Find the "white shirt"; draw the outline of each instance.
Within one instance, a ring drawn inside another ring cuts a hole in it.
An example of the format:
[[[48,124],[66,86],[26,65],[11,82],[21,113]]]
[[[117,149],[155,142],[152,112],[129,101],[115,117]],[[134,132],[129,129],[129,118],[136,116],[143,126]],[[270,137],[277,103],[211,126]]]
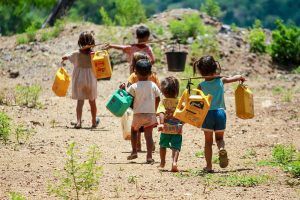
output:
[[[156,98],[161,96],[161,93],[159,89],[156,84],[151,81],[137,81],[139,82],[133,84],[127,89],[128,93],[132,95],[134,97],[134,101],[133,108],[134,114],[141,113],[156,113],[155,106],[155,100]]]

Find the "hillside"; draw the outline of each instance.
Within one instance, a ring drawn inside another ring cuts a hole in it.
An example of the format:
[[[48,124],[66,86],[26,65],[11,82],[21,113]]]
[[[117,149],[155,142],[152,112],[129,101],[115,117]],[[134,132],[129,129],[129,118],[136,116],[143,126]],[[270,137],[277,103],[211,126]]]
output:
[[[168,30],[170,19],[182,18],[184,14],[195,13],[203,18],[204,23],[216,29],[215,35],[218,46],[220,64],[224,75],[244,74],[247,79],[246,84],[254,91],[255,109],[255,119],[243,120],[235,116],[234,91],[237,84],[226,85],[227,127],[225,135],[226,147],[229,153],[230,163],[228,168],[222,169],[214,162],[215,173],[206,175],[201,170],[206,162],[203,157],[204,137],[202,131],[189,125],[184,126],[183,145],[179,160],[180,173],[170,173],[170,150],[167,156],[167,169],[161,172],[157,168],[159,161],[159,135],[157,131],[153,133],[156,144],[156,150],[154,154],[155,165],[145,165],[145,152],[139,153],[139,158],[131,162],[125,160],[131,149],[130,143],[122,138],[120,120],[110,114],[105,107],[105,103],[114,90],[118,88],[119,84],[126,81],[128,76],[128,65],[120,52],[110,51],[114,67],[113,75],[111,81],[98,81],[98,115],[101,120],[100,127],[90,130],[90,115],[88,103],[84,106],[83,117],[84,121],[82,129],[76,131],[70,123],[76,120],[76,102],[70,98],[70,92],[66,98],[57,98],[51,90],[55,73],[60,65],[62,55],[77,48],[78,35],[83,31],[91,30],[95,32],[96,42],[129,43],[134,42],[133,34],[136,26],[127,28],[102,26],[89,23],[67,23],[58,37],[44,42],[37,41],[27,44],[17,45],[17,35],[9,37],[0,37],[0,98],[0,111],[8,114],[12,120],[13,126],[20,124],[35,131],[22,144],[18,144],[13,134],[7,144],[0,143],[0,199],[8,199],[8,192],[19,192],[29,199],[59,199],[47,193],[47,186],[56,180],[54,175],[57,170],[62,170],[67,158],[66,149],[72,141],[76,142],[79,152],[79,160],[83,157],[89,146],[96,144],[101,152],[100,162],[103,168],[103,175],[100,181],[99,190],[95,191],[90,199],[225,199],[299,199],[300,191],[299,177],[294,178],[277,166],[263,166],[258,163],[272,159],[272,149],[276,144],[293,145],[300,151],[300,80],[300,75],[281,70],[279,65],[275,64],[269,55],[250,53],[247,38],[248,30],[239,27],[234,31],[221,23],[195,10],[187,9],[177,9],[155,15],[146,23],[150,28],[161,27],[164,33],[152,29],[154,39],[169,39],[165,43],[152,45],[159,60],[153,68],[161,78],[172,75],[179,78],[192,75],[189,65],[184,73],[167,72],[164,51],[172,48],[171,34]],[[26,85],[39,84],[42,90],[39,100],[41,106],[35,109],[17,105],[15,101],[14,91],[17,84]],[[192,47],[194,40],[190,44],[181,45],[182,49],[189,51],[188,65],[192,62]],[[69,62],[66,67],[70,74],[73,68]],[[214,144],[214,158],[217,154],[217,148]],[[143,139],[142,149],[145,150],[145,144]],[[38,37],[42,36],[40,30]]]

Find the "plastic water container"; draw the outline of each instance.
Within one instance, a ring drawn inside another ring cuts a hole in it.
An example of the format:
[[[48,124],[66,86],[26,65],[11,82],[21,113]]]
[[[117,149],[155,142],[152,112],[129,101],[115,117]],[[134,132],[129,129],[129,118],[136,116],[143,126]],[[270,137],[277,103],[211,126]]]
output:
[[[57,71],[56,73],[54,82],[52,86],[52,90],[57,96],[62,97],[66,96],[71,79],[66,70],[62,67],[60,67]]]
[[[133,113],[132,109],[129,108],[124,114],[121,119],[121,124],[123,135],[124,140],[131,140],[131,128],[133,117]]]
[[[133,101],[133,97],[128,93],[125,90],[119,89],[118,90],[114,92],[114,93],[106,104],[106,108],[114,115],[118,117],[122,117],[127,109],[129,108]]]
[[[240,83],[235,91],[235,97],[236,113],[237,117],[241,118],[242,119],[250,119],[254,117],[254,107],[253,94],[251,90],[245,85],[241,84]]]
[[[101,79],[110,78],[112,75],[112,70],[109,55],[107,51],[105,50],[101,51],[98,51],[91,53],[92,66],[94,74],[97,79]]]
[[[173,116],[181,121],[197,127],[201,127],[205,118],[210,107],[212,97],[209,95],[206,96],[201,90],[195,89],[191,90],[196,93],[196,95],[192,95],[190,94],[188,89],[186,89],[180,99],[176,109]]]

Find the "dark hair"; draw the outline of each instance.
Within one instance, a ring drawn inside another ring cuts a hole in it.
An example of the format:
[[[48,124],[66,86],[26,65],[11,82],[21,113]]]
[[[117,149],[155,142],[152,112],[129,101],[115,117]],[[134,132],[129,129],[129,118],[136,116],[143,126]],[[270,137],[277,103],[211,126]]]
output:
[[[149,60],[149,57],[143,52],[136,52],[133,54],[132,63],[132,67],[134,71],[136,66],[137,61],[142,60],[140,59],[144,59]]]
[[[136,36],[138,39],[142,39],[150,36],[150,31],[148,27],[142,25],[140,26],[136,29]]]
[[[196,71],[196,68],[200,73],[202,76],[206,76],[211,75],[215,73],[218,73],[218,75],[221,71],[221,68],[218,62],[214,60],[215,59],[211,56],[204,56],[200,58],[200,59],[195,62],[194,63],[193,65],[194,75]],[[217,71],[218,69],[218,72]]]
[[[95,45],[95,41],[93,36],[94,34],[94,32],[91,32],[85,31],[83,32],[79,35],[78,44],[80,48],[82,48],[88,45]]]
[[[163,79],[161,83],[161,90],[164,96],[166,96],[168,98],[174,98],[178,97],[179,91],[179,81],[175,77],[171,76]]]
[[[142,60],[138,60],[135,67],[135,72],[140,75],[143,76],[147,76],[151,74],[151,70],[152,66],[150,61],[147,59],[140,59]]]

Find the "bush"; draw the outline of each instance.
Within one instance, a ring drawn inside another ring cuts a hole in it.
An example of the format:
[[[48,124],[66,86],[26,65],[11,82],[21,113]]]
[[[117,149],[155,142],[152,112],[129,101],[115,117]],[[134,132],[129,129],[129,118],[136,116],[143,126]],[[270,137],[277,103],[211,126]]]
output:
[[[221,17],[222,14],[221,11],[219,4],[214,0],[205,0],[203,4],[201,6],[200,11],[207,13],[209,16],[218,18]]]
[[[174,20],[170,21],[169,26],[170,26],[170,30],[173,36],[173,38],[179,39],[181,43],[186,43],[187,39],[190,37],[196,38],[198,35],[202,35],[203,37],[205,34],[209,34],[208,35],[213,33],[213,31],[210,27],[206,26],[205,26],[200,17],[196,14],[191,14],[193,15],[185,15],[181,21],[177,20]]]
[[[41,86],[37,85],[27,86],[17,85],[15,89],[16,101],[17,104],[23,106],[25,106],[31,108],[37,107],[39,105],[38,98],[39,100],[39,96],[42,90]]]
[[[295,147],[291,145],[289,146],[280,145],[276,145],[273,149],[272,154],[274,161],[278,163],[278,164],[282,164],[284,165],[292,161],[295,155],[296,151]]]
[[[58,37],[60,33],[64,30],[65,22],[62,20],[56,20],[55,25],[54,23],[54,27],[53,27],[49,30],[43,30],[42,34],[41,35],[41,41],[46,41],[50,39]]]
[[[99,9],[100,15],[101,15],[103,24],[109,26],[113,26],[114,24],[113,20],[111,19],[104,7],[102,7]]]
[[[267,48],[266,47],[266,35],[261,27],[261,22],[258,20],[256,20],[254,25],[253,26],[252,30],[251,30],[248,38],[250,45],[250,52],[257,53],[265,53]]]
[[[300,177],[300,160],[295,161],[289,163],[289,164],[285,166],[285,170],[288,172],[289,172],[295,177]]]
[[[20,44],[28,44],[29,42],[29,40],[27,36],[28,35],[22,34],[18,36],[17,37],[17,42],[18,46]]]
[[[2,112],[0,112],[0,140],[3,140],[5,144],[8,141],[11,130],[11,123],[10,125],[11,120],[6,113]]]
[[[116,0],[115,2],[116,8],[116,12],[115,21],[120,25],[124,26],[128,26],[140,23],[146,20],[146,17],[144,8],[140,0]]]
[[[271,54],[273,60],[283,64],[288,64],[297,65],[297,67],[300,63],[300,28],[295,26],[290,26],[284,25],[282,21],[277,19],[276,23],[277,29],[275,29],[272,33]]]
[[[97,189],[99,184],[99,179],[102,174],[102,167],[97,164],[100,154],[96,146],[92,146],[88,152],[86,161],[80,163],[76,154],[75,144],[74,142],[69,145],[67,152],[68,157],[66,163],[64,167],[64,173],[57,175],[56,180],[59,180],[53,184],[49,186],[48,190],[50,194],[53,194],[64,199],[74,199],[79,200],[79,197],[83,195],[90,194],[92,191]]]

